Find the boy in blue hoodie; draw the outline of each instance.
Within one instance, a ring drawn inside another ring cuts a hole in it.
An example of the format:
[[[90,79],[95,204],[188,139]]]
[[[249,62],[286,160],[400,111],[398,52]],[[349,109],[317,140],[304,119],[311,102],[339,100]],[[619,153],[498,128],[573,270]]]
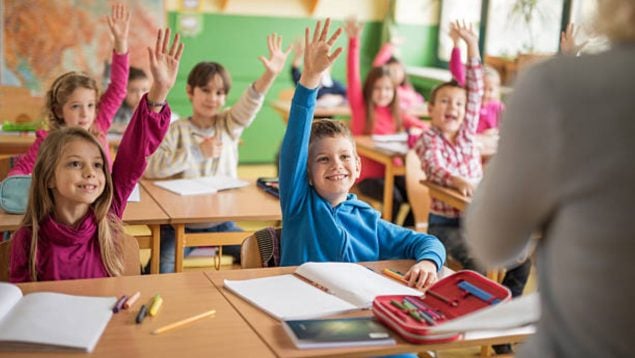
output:
[[[309,261],[336,261],[351,262],[396,259],[413,259],[417,261],[404,276],[411,286],[424,289],[437,281],[437,272],[445,261],[445,249],[436,237],[412,231],[382,220],[378,212],[348,192],[360,174],[361,166],[350,131],[343,123],[330,120],[313,120],[317,92],[322,74],[342,52],[341,47],[330,53],[331,48],[341,33],[340,28],[327,40],[330,22],[328,18],[322,29],[319,20],[311,39],[309,28],[305,30],[304,70],[293,98],[287,130],[283,142],[280,161],[280,198],[283,220],[281,247],[281,265],[296,265]]]

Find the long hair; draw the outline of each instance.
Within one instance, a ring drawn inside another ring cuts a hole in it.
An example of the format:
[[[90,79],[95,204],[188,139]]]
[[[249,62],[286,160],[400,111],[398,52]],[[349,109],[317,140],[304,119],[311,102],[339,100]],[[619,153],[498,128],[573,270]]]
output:
[[[363,90],[363,95],[366,113],[366,118],[364,134],[369,135],[373,133],[375,122],[375,105],[372,100],[372,96],[374,88],[375,82],[381,78],[386,77],[392,81],[391,73],[389,67],[384,65],[372,68],[369,72],[364,83]],[[395,122],[397,132],[403,131],[403,123],[400,112],[398,94],[396,85],[393,85],[393,99],[389,105],[393,119]]]
[[[635,42],[635,3],[631,0],[597,0],[597,12],[594,21],[594,26],[598,32],[606,35],[612,42],[622,42],[631,43]]]
[[[48,238],[39,236],[40,222],[55,212],[55,202],[52,189],[48,186],[54,179],[56,169],[60,162],[64,147],[69,143],[76,140],[82,140],[92,144],[99,148],[103,162],[107,163],[104,150],[94,136],[84,129],[75,127],[63,127],[57,130],[51,131],[40,148],[32,176],[27,209],[21,225],[31,229],[31,238],[29,254],[29,266],[31,278],[34,282],[38,280],[37,263],[38,242]],[[96,220],[98,229],[98,238],[102,261],[107,271],[110,276],[118,276],[122,274],[124,268],[123,257],[123,245],[121,240],[116,239],[121,236],[123,229],[119,218],[109,212],[113,196],[113,184],[109,167],[106,163],[103,167],[105,178],[105,184],[103,192],[90,206]]]
[[[65,121],[61,114],[63,106],[64,106],[73,92],[79,88],[84,88],[95,91],[96,111],[98,107],[99,91],[96,81],[87,75],[81,72],[71,71],[59,76],[53,83],[46,96],[46,109],[47,123],[49,130],[55,130],[65,126]],[[90,129],[90,133],[97,134],[97,131],[94,127],[94,121]]]

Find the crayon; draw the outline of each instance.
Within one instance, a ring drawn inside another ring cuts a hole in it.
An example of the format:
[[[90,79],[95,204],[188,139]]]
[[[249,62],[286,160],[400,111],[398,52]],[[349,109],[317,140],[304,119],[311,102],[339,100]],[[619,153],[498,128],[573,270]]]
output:
[[[123,307],[124,302],[126,301],[127,297],[126,295],[122,295],[116,302],[112,310],[114,314],[115,313],[118,313]]]
[[[163,301],[159,294],[156,294],[154,297],[149,309],[149,315],[154,317],[158,312],[158,311],[161,306]]]
[[[140,296],[140,292],[137,292],[131,296],[127,299],[123,305],[123,309],[127,309],[133,306],[134,304]]]
[[[142,305],[137,315],[135,320],[137,324],[141,324],[145,318],[147,314],[147,307],[146,305]]]

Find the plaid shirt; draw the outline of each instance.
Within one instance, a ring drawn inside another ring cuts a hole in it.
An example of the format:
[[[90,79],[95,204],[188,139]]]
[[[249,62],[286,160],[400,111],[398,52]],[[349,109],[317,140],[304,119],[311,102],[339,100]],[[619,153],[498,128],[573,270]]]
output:
[[[440,130],[433,126],[423,134],[416,147],[417,152],[421,160],[423,170],[429,180],[443,186],[450,187],[451,176],[460,176],[472,181],[479,181],[483,176],[479,149],[477,148],[475,135],[479,119],[480,108],[483,89],[483,74],[481,65],[477,58],[471,58],[468,63],[466,77],[467,101],[464,121],[458,133],[454,144],[445,139]],[[439,200],[432,198],[431,213],[451,218],[459,217],[461,212]]]

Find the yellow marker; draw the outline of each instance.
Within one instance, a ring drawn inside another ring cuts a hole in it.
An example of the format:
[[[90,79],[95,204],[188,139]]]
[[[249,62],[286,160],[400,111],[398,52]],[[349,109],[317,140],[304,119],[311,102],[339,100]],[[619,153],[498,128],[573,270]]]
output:
[[[163,301],[159,294],[156,294],[154,297],[149,310],[149,315],[151,316],[155,316],[158,312],[159,308],[160,308]]]
[[[160,334],[167,331],[177,328],[181,327],[190,323],[209,316],[213,316],[216,312],[214,309],[209,311],[205,312],[198,315],[187,318],[162,327],[152,331],[152,334]]]

